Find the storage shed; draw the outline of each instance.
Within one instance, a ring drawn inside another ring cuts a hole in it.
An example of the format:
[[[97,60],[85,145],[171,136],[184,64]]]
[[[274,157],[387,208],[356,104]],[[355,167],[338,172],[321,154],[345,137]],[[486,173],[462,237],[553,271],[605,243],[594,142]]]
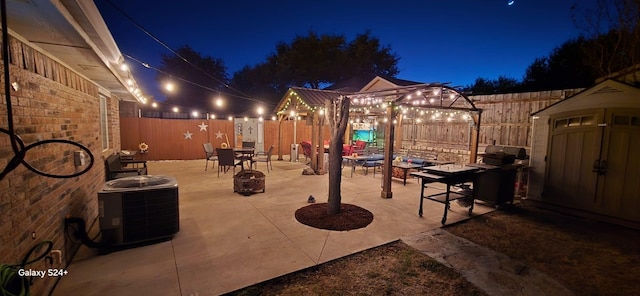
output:
[[[640,89],[614,80],[606,80],[573,96],[558,102],[533,114],[532,137],[532,145],[530,161],[528,199],[574,214],[594,217],[612,222],[636,227],[640,227]]]

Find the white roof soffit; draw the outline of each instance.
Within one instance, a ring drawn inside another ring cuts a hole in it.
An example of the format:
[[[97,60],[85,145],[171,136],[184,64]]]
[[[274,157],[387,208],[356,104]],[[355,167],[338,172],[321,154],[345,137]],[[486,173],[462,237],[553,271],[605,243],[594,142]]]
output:
[[[119,65],[123,58],[113,38],[93,1],[73,0],[7,0],[7,17],[9,29],[24,39],[43,50],[48,54],[62,62],[120,99],[130,101],[138,101],[137,97],[129,92],[126,81],[130,78],[130,72],[121,70]]]

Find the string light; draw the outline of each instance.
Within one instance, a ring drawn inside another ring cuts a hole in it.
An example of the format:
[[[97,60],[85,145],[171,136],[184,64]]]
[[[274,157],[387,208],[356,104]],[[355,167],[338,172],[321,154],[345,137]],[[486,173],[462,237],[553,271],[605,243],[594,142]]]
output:
[[[167,82],[165,85],[165,89],[170,92],[173,92],[175,88],[174,84],[171,82]]]

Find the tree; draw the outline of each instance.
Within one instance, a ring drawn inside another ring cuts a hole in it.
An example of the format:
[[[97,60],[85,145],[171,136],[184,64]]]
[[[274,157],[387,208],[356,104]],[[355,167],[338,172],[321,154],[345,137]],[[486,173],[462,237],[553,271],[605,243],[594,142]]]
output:
[[[395,76],[399,72],[397,66],[399,59],[392,51],[389,46],[381,46],[380,40],[372,36],[370,32],[357,35],[354,40],[347,42],[347,38],[343,35],[318,34],[310,31],[307,36],[296,36],[290,43],[280,42],[276,45],[275,52],[269,55],[266,61],[255,66],[248,66],[233,75],[231,85],[235,88],[240,89],[253,96],[263,98],[268,101],[277,102],[290,86],[295,86],[317,88],[356,76],[371,76],[378,75]]]
[[[170,82],[175,85],[175,89],[171,90],[163,89],[169,103],[208,110],[212,110],[214,107],[212,100],[217,95],[218,91],[226,90],[228,79],[224,62],[220,59],[207,56],[203,56],[187,45],[184,45],[175,50],[175,54],[162,54],[160,70],[156,77],[159,83],[163,85]]]
[[[534,61],[526,70],[521,89],[528,91],[548,90],[552,89],[575,88],[586,87],[593,84],[595,80],[595,76],[593,68],[588,64],[584,62],[585,58],[582,49],[591,41],[587,40],[583,37],[579,37],[565,42],[561,45],[553,50],[547,57],[537,58]]]
[[[327,100],[325,102],[325,111],[326,121],[329,123],[331,135],[329,147],[329,168],[328,172],[329,178],[329,186],[327,212],[330,215],[334,215],[340,212],[341,208],[341,193],[342,157],[343,141],[349,117],[350,100],[347,96],[342,96],[334,102]]]
[[[634,65],[640,64],[640,0],[598,0],[596,9],[586,9],[582,10],[576,5],[572,8],[574,12],[574,22],[584,33],[590,42],[584,44],[582,51],[585,62],[592,68],[596,77],[604,77]],[[639,82],[636,77],[635,83]]]
[[[479,77],[475,80],[474,84],[466,87],[464,89],[465,92],[469,92],[474,95],[480,95],[500,93],[506,93],[512,91],[521,85],[517,80],[513,78],[509,78],[501,75],[497,79],[491,80]]]
[[[370,30],[364,33],[358,34],[353,41],[348,44],[346,50],[346,58],[342,67],[341,78],[337,81],[355,77],[361,77],[381,75],[385,76],[394,77],[399,73],[397,66],[399,59],[392,51],[390,46],[381,46],[379,39],[372,37]]]

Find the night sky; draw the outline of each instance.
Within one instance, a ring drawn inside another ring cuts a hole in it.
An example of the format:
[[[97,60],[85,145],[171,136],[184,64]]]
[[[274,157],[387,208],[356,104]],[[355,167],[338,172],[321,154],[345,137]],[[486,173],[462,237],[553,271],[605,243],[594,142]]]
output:
[[[275,44],[280,41],[290,43],[296,35],[306,36],[310,30],[320,33],[343,34],[351,41],[357,34],[368,30],[384,44],[389,45],[400,58],[398,78],[421,82],[450,82],[455,86],[468,86],[479,77],[494,79],[502,75],[520,80],[535,58],[546,56],[556,47],[568,40],[579,36],[582,32],[574,23],[570,7],[578,2],[578,9],[593,5],[594,0],[518,0],[510,6],[508,0],[413,1],[333,1],[206,1],[186,0],[167,2],[144,0],[109,0],[164,43],[174,49],[186,44],[203,55],[224,60],[229,76],[246,65],[253,65],[265,61],[266,56],[275,51]],[[134,57],[155,67],[160,67],[160,54],[170,52],[144,33],[105,0],[95,0],[96,4],[122,53]],[[154,78],[157,73],[129,60],[132,72],[145,94],[153,95],[158,100],[164,99]]]

